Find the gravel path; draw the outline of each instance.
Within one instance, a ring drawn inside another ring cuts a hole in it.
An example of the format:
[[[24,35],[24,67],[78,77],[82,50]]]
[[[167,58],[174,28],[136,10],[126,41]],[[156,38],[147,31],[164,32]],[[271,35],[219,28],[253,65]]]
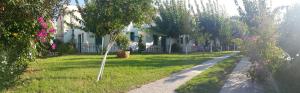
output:
[[[236,53],[232,53],[232,54],[220,57],[218,57],[214,59],[207,61],[199,65],[193,67],[189,69],[184,70],[180,72],[173,74],[170,76],[156,81],[142,86],[139,88],[130,91],[127,93],[175,93],[175,89],[177,89],[180,85],[184,85],[183,84],[199,74],[208,68],[212,66],[218,62],[223,60],[235,54]]]
[[[234,69],[232,73],[230,74],[228,79],[225,83],[220,92],[221,93],[263,93],[263,89],[257,84],[253,83],[249,77],[247,77],[248,71],[250,68],[251,63],[248,58],[242,58],[242,59]]]

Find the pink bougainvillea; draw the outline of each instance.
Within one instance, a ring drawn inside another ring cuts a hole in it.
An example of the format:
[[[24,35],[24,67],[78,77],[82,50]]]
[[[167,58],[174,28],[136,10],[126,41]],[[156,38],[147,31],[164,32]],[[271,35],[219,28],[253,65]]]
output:
[[[43,29],[47,29],[48,27],[47,23],[43,22],[45,23],[41,23],[41,25]]]
[[[51,46],[52,49],[56,49],[56,44],[54,42]]]
[[[37,35],[39,38],[43,38],[47,36],[48,34],[45,29],[41,29],[38,33]]]
[[[39,23],[44,23],[44,18],[43,17],[39,17],[38,20]]]
[[[51,41],[51,37],[53,37],[53,36],[56,31],[53,26],[53,24],[52,20],[45,20],[45,18],[43,17],[39,17],[37,20],[39,24],[40,28],[39,26],[40,29],[38,30],[36,36],[38,37],[36,37],[38,41],[43,43]],[[55,49],[56,48],[56,44],[52,43],[50,43],[52,49]]]
[[[49,31],[51,33],[55,33],[57,31],[53,28],[50,28]]]

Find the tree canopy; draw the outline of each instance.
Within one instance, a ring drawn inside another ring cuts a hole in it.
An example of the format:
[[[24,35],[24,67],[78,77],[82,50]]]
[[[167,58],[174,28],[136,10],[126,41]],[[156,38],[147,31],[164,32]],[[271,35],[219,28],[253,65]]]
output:
[[[78,0],[76,0],[78,9],[78,12],[80,12],[82,19],[78,18],[76,18],[77,20],[82,22],[83,26],[78,27],[84,30],[84,31],[88,31],[93,33],[97,35],[98,37],[102,37],[106,35],[109,35],[109,43],[106,47],[106,51],[103,58],[100,70],[98,76],[97,81],[99,81],[102,76],[104,69],[105,64],[107,55],[114,43],[123,31],[123,29],[131,23],[133,23],[140,26],[145,23],[150,22],[155,13],[155,9],[152,0],[86,0],[85,3],[84,7],[82,7],[78,4]]]

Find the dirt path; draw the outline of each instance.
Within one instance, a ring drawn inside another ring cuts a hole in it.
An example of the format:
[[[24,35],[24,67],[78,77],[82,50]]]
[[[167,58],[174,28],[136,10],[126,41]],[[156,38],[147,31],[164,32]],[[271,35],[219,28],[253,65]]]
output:
[[[214,59],[207,61],[199,65],[195,66],[192,68],[184,70],[180,72],[174,74],[170,76],[156,81],[142,86],[139,88],[130,91],[127,93],[175,93],[175,89],[176,89],[181,85],[182,85],[205,70],[210,67],[214,65],[218,62],[223,60],[235,54],[235,53],[232,54],[220,57],[218,57]]]
[[[221,93],[263,93],[263,90],[259,85],[252,82],[251,81],[249,77],[247,77],[248,70],[250,69],[251,62],[249,62],[248,58],[242,58],[242,59],[234,69],[232,73],[230,74],[228,79],[225,83],[220,92]]]

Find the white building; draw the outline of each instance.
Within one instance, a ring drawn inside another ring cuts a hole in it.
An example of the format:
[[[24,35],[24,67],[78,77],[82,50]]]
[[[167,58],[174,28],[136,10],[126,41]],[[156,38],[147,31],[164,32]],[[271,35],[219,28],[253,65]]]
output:
[[[76,45],[77,50],[81,53],[101,53],[102,51],[107,45],[109,41],[108,40],[109,36],[108,35],[103,37],[96,37],[93,33],[89,32],[81,31],[83,30],[73,28],[66,24],[67,23],[71,23],[77,25],[82,25],[81,23],[77,21],[69,15],[64,15],[59,17],[56,23],[57,27],[57,29],[56,38],[64,42],[65,43],[70,42],[74,42]],[[124,28],[124,33],[126,33],[127,34],[129,39],[131,40],[130,49],[134,51],[138,50],[138,39],[142,34],[143,38],[143,42],[146,46],[146,51],[144,52],[153,52],[158,53],[167,52],[170,44],[168,39],[165,37],[153,34],[153,33],[145,31],[141,31],[137,28],[134,28],[132,24],[131,23],[128,27]],[[182,51],[186,51],[187,49],[187,52],[195,51],[195,49],[193,49],[194,44],[189,40],[185,40],[189,38],[183,38],[183,35],[180,40],[173,40],[173,43],[179,43],[182,48],[181,52]],[[66,11],[75,11],[77,10],[77,6],[75,6],[69,5],[71,6],[67,6]],[[116,44],[115,44],[111,50],[111,52],[115,52],[119,50]],[[79,12],[74,12],[74,15],[78,17],[76,18],[81,18],[81,16]],[[187,44],[188,48],[185,48],[186,42],[188,42]],[[72,37],[73,39],[75,41],[72,41]]]

